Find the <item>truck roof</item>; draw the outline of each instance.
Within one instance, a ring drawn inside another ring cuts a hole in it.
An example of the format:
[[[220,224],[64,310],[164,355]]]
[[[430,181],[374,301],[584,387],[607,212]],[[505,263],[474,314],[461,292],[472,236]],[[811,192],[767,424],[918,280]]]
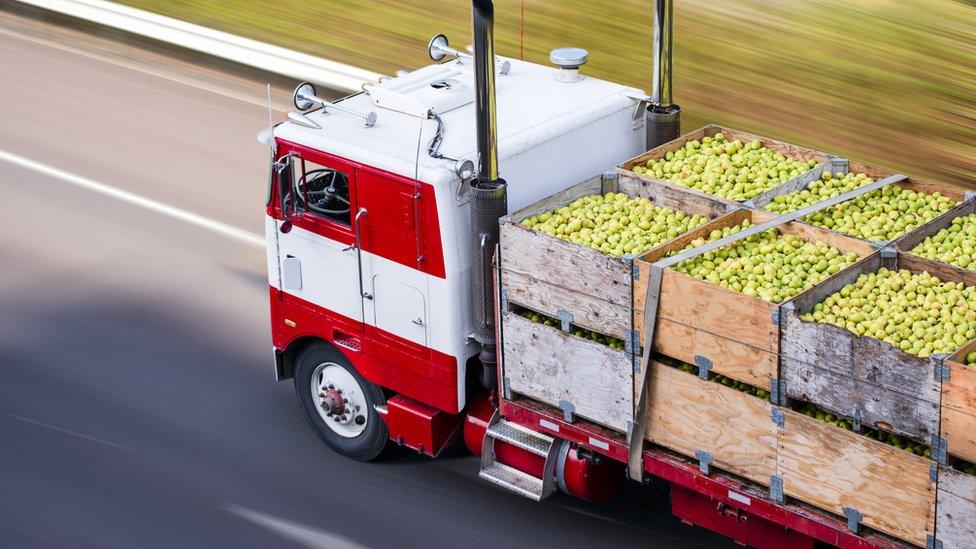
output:
[[[477,160],[473,63],[469,58],[428,66],[366,87],[366,92],[336,102],[342,107],[363,113],[373,111],[378,115],[375,126],[366,128],[362,118],[332,109],[327,113],[319,109],[305,114],[321,129],[312,128],[290,121],[275,127],[276,137],[412,178],[435,183],[453,179],[453,161],[429,157],[427,145],[436,134],[438,121],[427,117],[428,110],[436,113],[443,121],[443,141],[439,151],[448,158]],[[506,159],[638,102],[634,97],[644,95],[640,90],[586,76],[570,83],[556,78],[562,69],[506,58],[512,64],[509,73],[496,75],[498,144],[502,178]]]

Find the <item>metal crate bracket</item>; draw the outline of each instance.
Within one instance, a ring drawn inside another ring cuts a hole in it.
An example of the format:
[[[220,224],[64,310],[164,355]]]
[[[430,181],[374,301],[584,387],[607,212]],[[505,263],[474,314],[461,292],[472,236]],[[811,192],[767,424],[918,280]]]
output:
[[[571,402],[564,400],[559,400],[559,406],[563,413],[563,420],[569,423],[574,423],[574,419],[575,407]]]
[[[624,340],[625,352],[632,355],[637,355],[640,349],[639,331],[630,329],[625,332],[626,336]]]
[[[848,521],[848,529],[855,533],[858,533],[863,517],[862,513],[851,507],[844,507],[843,512]]]
[[[931,442],[931,457],[941,465],[946,465],[947,461],[947,440],[937,435],[932,435]]]
[[[782,409],[777,408],[773,408],[771,412],[771,417],[774,424],[781,428],[785,427],[785,414]]]
[[[776,503],[782,504],[784,501],[784,486],[782,477],[775,475],[771,475],[770,480],[770,485],[769,489],[770,499]]]
[[[568,311],[563,309],[559,309],[556,313],[556,318],[560,321],[561,325],[561,330],[565,332],[570,332],[571,328],[574,318],[572,313]]]
[[[699,468],[702,474],[706,475],[710,475],[710,466],[713,461],[711,454],[703,450],[696,450],[695,455],[699,462]]]
[[[714,363],[708,358],[697,354],[694,358],[694,363],[699,369],[699,374],[698,374],[700,378],[707,381],[709,378],[709,373]]]
[[[939,354],[930,356],[930,360],[933,364],[934,370],[934,380],[940,382],[946,382],[950,380],[950,371],[949,366],[945,363],[946,355]]]

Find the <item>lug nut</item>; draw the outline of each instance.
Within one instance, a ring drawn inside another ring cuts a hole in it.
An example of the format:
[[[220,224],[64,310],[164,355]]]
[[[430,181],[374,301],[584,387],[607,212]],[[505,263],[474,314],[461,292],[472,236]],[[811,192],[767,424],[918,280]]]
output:
[[[341,419],[337,416],[333,416],[333,420],[336,422],[339,422],[340,420]]]
[[[342,415],[341,417],[342,421],[346,421],[348,420],[348,416],[346,415]]]
[[[362,425],[365,423],[366,419],[363,415],[357,415],[355,419],[355,423],[358,425]]]

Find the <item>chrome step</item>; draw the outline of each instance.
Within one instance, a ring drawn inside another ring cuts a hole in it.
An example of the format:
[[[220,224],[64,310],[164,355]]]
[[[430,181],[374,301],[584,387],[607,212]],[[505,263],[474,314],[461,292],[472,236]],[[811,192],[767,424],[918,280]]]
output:
[[[495,462],[480,471],[479,477],[495,485],[522,496],[539,502],[544,496],[544,483],[541,479],[498,462]]]
[[[484,437],[479,476],[492,484],[532,500],[540,501],[556,491],[555,466],[559,452],[565,441],[529,429],[502,419],[496,411],[490,421]],[[501,441],[546,459],[541,479],[496,460],[495,447],[496,441]]]
[[[544,457],[548,454],[550,448],[553,442],[553,437],[540,433],[535,432],[522,426],[502,420],[488,428],[487,435],[495,439],[503,441],[507,443],[525,450],[539,456]]]

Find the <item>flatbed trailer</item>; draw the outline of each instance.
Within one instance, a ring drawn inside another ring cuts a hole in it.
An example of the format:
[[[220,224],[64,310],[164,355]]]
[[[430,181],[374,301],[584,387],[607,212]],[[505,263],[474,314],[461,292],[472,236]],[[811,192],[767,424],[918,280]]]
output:
[[[312,83],[298,85],[289,118],[258,135],[273,150],[266,215],[269,290],[276,377],[292,380],[309,426],[330,448],[360,461],[376,460],[391,441],[432,457],[460,439],[481,459],[480,478],[522,496],[541,501],[558,490],[593,502],[612,498],[624,481],[669,483],[674,515],[754,547],[976,547],[976,438],[976,371],[964,362],[976,348],[976,337],[946,355],[920,358],[888,343],[805,317],[856,278],[890,268],[927,273],[962,286],[976,286],[976,271],[916,256],[915,246],[976,208],[973,193],[735,129],[711,126],[680,135],[680,109],[671,99],[671,1],[654,0],[654,75],[651,94],[583,75],[587,52],[573,47],[552,50],[552,68],[494,55],[492,2],[473,0],[474,53],[452,48],[440,34],[427,47],[434,64],[365,86],[363,92],[333,103],[319,98]],[[763,299],[677,271],[674,267],[768,230],[829,249],[847,262],[784,300]],[[695,222],[639,254],[612,254],[540,231],[530,222],[577,200],[611,193],[691,216]],[[750,198],[711,195],[657,175],[650,167],[687,147],[721,137],[764,148],[781,160],[778,182]],[[889,190],[939,197],[942,209],[905,226],[895,238],[873,242],[808,222],[810,215]],[[849,173],[870,175],[870,183],[785,213],[771,213],[769,204],[807,189],[822,177]]]

